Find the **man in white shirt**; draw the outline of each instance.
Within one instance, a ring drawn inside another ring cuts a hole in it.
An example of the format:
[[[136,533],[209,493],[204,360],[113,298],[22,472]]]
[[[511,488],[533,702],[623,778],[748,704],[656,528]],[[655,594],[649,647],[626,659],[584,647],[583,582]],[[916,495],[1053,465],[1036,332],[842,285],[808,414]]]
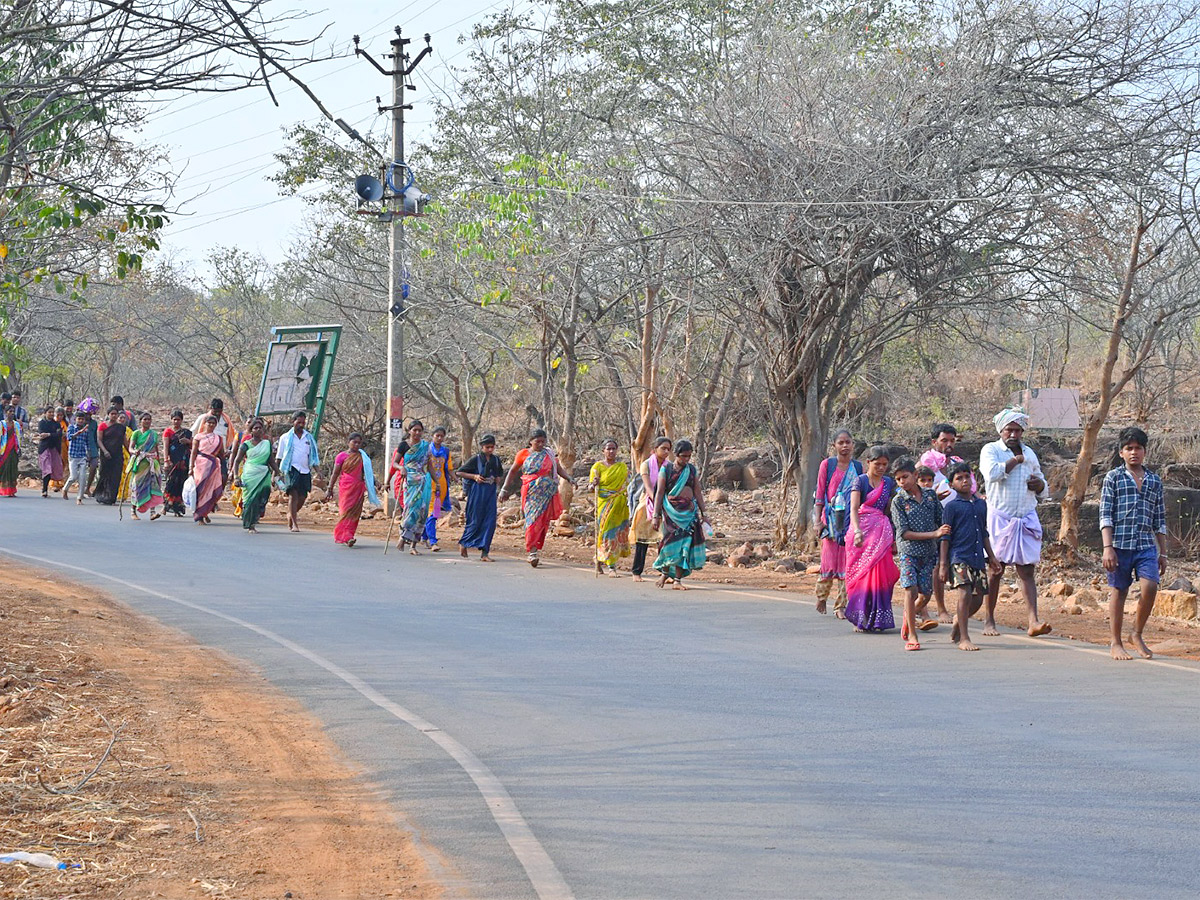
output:
[[[312,470],[320,463],[316,439],[306,428],[306,413],[298,410],[293,416],[293,427],[281,436],[277,451],[277,458],[280,462],[279,469],[284,478],[285,492],[289,497],[288,514],[289,531],[299,532],[298,513],[312,489]]]
[[[993,418],[1000,439],[984,446],[980,458],[980,470],[986,485],[989,539],[1001,567],[1000,573],[990,576],[985,611],[984,635],[997,634],[994,618],[1000,583],[1007,564],[1015,566],[1029,613],[1028,635],[1038,636],[1050,633],[1051,626],[1038,620],[1036,584],[1034,577],[1035,564],[1040,560],[1043,531],[1036,510],[1039,498],[1046,494],[1046,483],[1036,452],[1021,440],[1030,418],[1021,407],[1009,407]]]

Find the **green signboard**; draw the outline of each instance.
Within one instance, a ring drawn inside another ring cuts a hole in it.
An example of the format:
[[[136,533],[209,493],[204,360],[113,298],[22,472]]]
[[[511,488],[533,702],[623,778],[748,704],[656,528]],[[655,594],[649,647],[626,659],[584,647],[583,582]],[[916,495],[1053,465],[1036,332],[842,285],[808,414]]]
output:
[[[272,327],[256,411],[257,415],[288,415],[299,410],[309,412],[311,420],[309,429],[315,436],[319,433],[342,329],[342,325]]]

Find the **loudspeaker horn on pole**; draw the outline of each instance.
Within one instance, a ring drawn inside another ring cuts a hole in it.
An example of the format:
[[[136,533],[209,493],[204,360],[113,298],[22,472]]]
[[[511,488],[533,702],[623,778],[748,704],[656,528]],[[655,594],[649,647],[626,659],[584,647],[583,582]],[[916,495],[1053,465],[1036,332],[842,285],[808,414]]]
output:
[[[369,174],[364,174],[359,176],[355,180],[355,191],[362,200],[369,202],[376,202],[382,199],[384,195],[384,188],[380,180]]]

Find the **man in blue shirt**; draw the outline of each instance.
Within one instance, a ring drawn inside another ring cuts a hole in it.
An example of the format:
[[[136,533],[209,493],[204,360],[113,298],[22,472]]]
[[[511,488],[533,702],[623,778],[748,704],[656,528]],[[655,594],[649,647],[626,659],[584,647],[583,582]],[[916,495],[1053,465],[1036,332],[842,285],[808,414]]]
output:
[[[1160,580],[1165,571],[1167,559],[1165,503],[1161,478],[1143,468],[1149,438],[1141,428],[1127,427],[1119,434],[1119,452],[1124,464],[1106,474],[1102,490],[1099,521],[1104,548],[1103,561],[1110,590],[1111,656],[1118,660],[1131,660],[1122,642],[1123,613],[1128,591],[1135,576],[1140,581],[1140,592],[1134,630],[1129,637],[1139,655],[1148,659],[1153,655],[1143,640],[1143,630],[1154,605]]]
[[[958,590],[958,603],[952,638],[962,651],[975,651],[980,648],[969,640],[968,621],[981,607],[987,590],[987,572],[1000,572],[1000,565],[993,552],[987,532],[987,503],[972,494],[970,467],[963,462],[950,467],[947,474],[950,485],[957,495],[944,507],[943,523],[951,528],[949,534],[941,537],[940,560],[940,574],[948,588]]]

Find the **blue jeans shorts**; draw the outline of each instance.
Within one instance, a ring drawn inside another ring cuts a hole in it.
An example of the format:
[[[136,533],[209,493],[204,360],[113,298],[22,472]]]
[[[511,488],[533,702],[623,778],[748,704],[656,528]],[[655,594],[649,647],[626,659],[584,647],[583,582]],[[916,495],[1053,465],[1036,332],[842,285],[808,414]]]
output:
[[[1146,579],[1157,584],[1159,580],[1158,552],[1157,545],[1138,549],[1127,549],[1115,548],[1118,562],[1116,570],[1106,573],[1109,586],[1122,590],[1128,589],[1135,578]]]

